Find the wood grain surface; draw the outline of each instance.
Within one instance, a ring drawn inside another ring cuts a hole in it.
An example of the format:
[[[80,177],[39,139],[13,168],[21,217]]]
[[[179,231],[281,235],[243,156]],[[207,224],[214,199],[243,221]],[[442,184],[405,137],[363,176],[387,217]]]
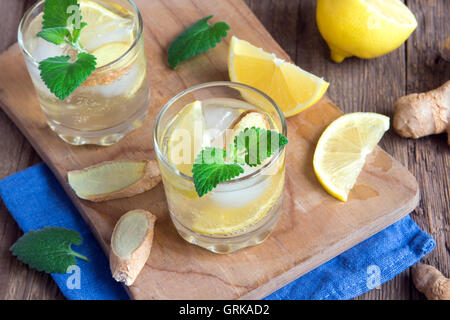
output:
[[[392,105],[396,98],[406,93],[430,89],[439,85],[449,78],[448,55],[442,47],[449,30],[447,19],[450,3],[441,1],[407,1],[419,21],[419,27],[405,46],[384,57],[368,61],[351,59],[339,65],[330,62],[326,45],[320,37],[314,22],[314,1],[247,1],[250,7],[277,41],[300,66],[324,77],[331,82],[329,94],[334,101],[347,112],[356,111],[374,111],[391,115]],[[448,277],[449,267],[449,223],[448,218],[449,188],[449,151],[444,137],[439,136],[413,141],[401,139],[392,133],[383,138],[382,146],[411,170],[418,178],[422,191],[422,200],[420,206],[413,214],[414,219],[437,239],[437,249],[424,260],[440,268]],[[8,249],[21,233],[2,204],[0,219],[1,230],[0,263],[3,272],[0,278],[0,299],[41,299],[62,297],[49,277],[28,269],[9,255]],[[15,127],[4,114],[0,113],[1,146],[4,153],[0,162],[0,178],[36,163],[39,159]],[[7,0],[0,3],[1,25],[5,31],[1,36],[0,49],[4,49],[14,42],[17,25],[25,7],[30,3],[26,1]],[[410,299],[423,298],[413,289],[408,270],[380,288],[360,297],[369,299],[378,298]]]

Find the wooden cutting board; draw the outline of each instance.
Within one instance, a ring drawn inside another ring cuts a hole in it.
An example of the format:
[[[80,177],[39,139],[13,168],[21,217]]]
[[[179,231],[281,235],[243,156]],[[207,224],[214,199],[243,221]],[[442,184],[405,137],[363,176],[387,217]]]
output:
[[[285,199],[284,213],[272,235],[261,245],[245,249],[229,255],[218,255],[185,242],[177,233],[170,220],[162,185],[133,198],[95,204],[78,199],[67,184],[66,171],[82,168],[105,160],[153,158],[152,129],[156,115],[167,100],[187,87],[204,82],[228,79],[226,66],[229,37],[214,49],[183,64],[175,72],[166,66],[166,54],[168,45],[180,31],[202,17],[214,14],[213,22],[224,20],[231,26],[231,33],[285,59],[290,59],[241,0],[135,0],[142,13],[152,95],[149,115],[143,127],[128,136],[116,145],[109,147],[85,146],[77,147],[64,143],[48,127],[42,114],[22,56],[16,44],[0,56],[0,105],[21,130],[54,173],[76,206],[107,254],[114,224],[122,214],[129,210],[139,208],[148,209],[158,217],[151,256],[135,283],[128,291],[131,297],[138,299],[234,299],[238,298],[257,299],[262,298],[395,222],[413,210],[419,202],[419,192],[416,180],[406,169],[378,147],[370,155],[347,203],[340,202],[326,193],[316,179],[312,165],[313,154],[317,140],[327,125],[343,113],[326,97],[314,106],[300,114],[288,119],[288,131],[289,143],[287,155]]]

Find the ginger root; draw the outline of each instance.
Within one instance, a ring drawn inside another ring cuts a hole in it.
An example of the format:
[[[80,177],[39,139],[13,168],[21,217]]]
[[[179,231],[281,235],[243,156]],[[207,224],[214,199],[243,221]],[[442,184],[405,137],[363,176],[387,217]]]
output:
[[[413,281],[417,289],[421,292],[430,300],[450,300],[450,279],[445,277],[440,271],[433,267],[419,262],[412,269],[412,275]]]
[[[450,146],[450,81],[448,81],[440,87],[425,93],[415,93],[399,98],[395,104],[393,123],[394,128],[398,134],[404,137],[418,138],[432,134],[438,134],[446,131],[448,135],[448,143]]]
[[[110,261],[110,267],[113,277],[116,281],[121,282],[128,286],[132,285],[147,261],[151,250],[154,232],[154,226],[156,219],[154,215],[147,211],[143,210],[134,210],[128,212],[121,217],[117,223],[112,234],[111,242]]]

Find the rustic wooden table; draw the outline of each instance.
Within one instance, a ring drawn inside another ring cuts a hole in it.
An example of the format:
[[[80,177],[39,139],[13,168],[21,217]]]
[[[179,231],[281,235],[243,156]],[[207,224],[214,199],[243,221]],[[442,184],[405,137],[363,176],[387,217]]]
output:
[[[299,66],[315,74],[323,77],[331,83],[328,93],[332,100],[346,112],[369,111],[392,115],[394,102],[399,97],[409,93],[433,89],[450,79],[450,53],[444,49],[445,40],[450,34],[450,0],[405,0],[418,19],[418,28],[407,42],[394,52],[374,60],[349,59],[341,64],[330,62],[328,49],[317,29],[315,22],[315,0],[245,0],[273,36]],[[436,249],[424,258],[425,262],[439,268],[446,276],[450,276],[450,151],[444,135],[427,137],[416,141],[402,139],[390,130],[380,143],[384,149],[409,168],[419,181],[422,199],[419,206],[411,215],[422,228],[436,239]],[[65,299],[50,276],[29,269],[10,254],[8,249],[22,233],[4,205],[0,203],[0,299]],[[12,122],[0,110],[0,179],[42,161]],[[16,41],[17,26],[24,12],[35,0],[0,0],[0,53]],[[360,299],[423,299],[422,295],[415,289],[410,276],[410,270],[406,270],[390,282],[357,298]]]

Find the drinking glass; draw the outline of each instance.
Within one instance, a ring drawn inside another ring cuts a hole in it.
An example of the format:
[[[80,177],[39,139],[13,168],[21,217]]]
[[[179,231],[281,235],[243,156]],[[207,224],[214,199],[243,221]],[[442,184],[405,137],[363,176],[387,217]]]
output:
[[[73,57],[74,49],[68,45],[56,45],[36,36],[42,27],[44,0],[38,2],[26,12],[19,25],[18,36],[19,46],[22,52],[43,113],[50,128],[65,141],[74,145],[93,144],[106,146],[116,143],[128,133],[141,126],[147,114],[150,96],[150,91],[147,79],[147,70],[144,46],[142,16],[132,0],[83,0],[79,2],[83,20],[89,24],[81,31],[80,42],[84,49],[97,57],[97,67],[83,84],[62,101],[50,92],[40,77],[39,62],[50,57],[66,55]],[[110,60],[107,59],[110,54],[115,54]]]
[[[285,151],[283,147],[259,167],[253,170],[246,170],[243,175],[228,181],[220,183],[216,188],[200,198],[196,192],[192,176],[182,172],[168,158],[168,146],[171,134],[188,106],[195,101],[200,101],[208,129],[224,130],[234,118],[248,111],[257,111],[264,114],[270,121],[270,128],[286,136],[286,122],[282,112],[273,100],[259,90],[243,84],[228,82],[212,82],[195,86],[180,93],[167,102],[158,115],[154,128],[154,145],[161,172],[171,218],[179,234],[187,241],[217,253],[230,253],[239,249],[261,243],[268,237],[282,214],[282,208],[285,173]],[[224,119],[228,118],[232,116],[226,124]]]

